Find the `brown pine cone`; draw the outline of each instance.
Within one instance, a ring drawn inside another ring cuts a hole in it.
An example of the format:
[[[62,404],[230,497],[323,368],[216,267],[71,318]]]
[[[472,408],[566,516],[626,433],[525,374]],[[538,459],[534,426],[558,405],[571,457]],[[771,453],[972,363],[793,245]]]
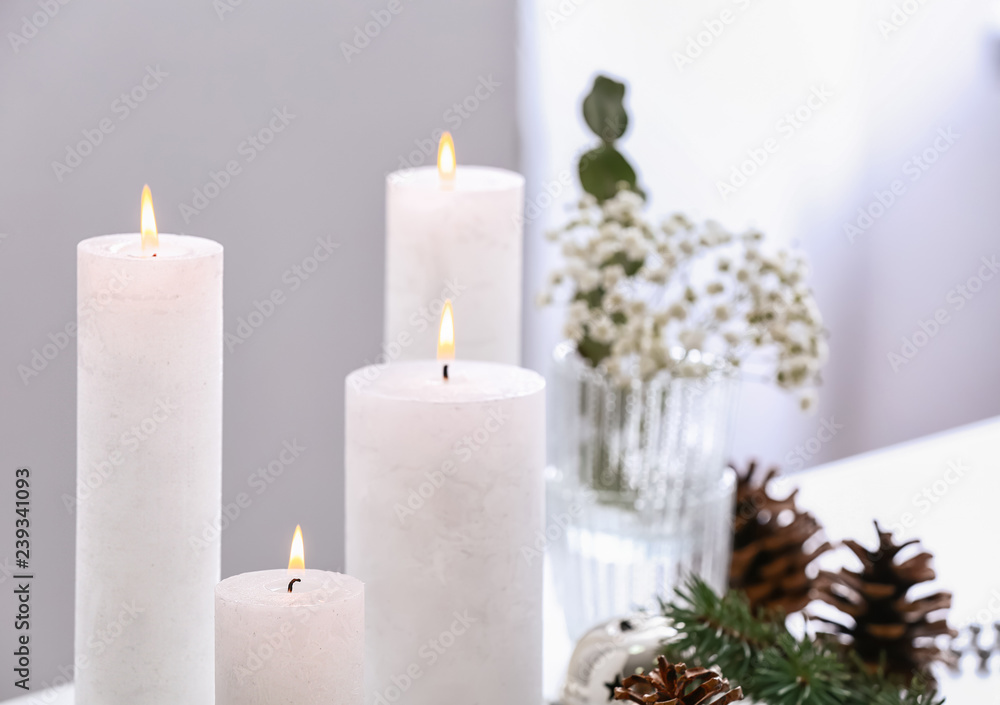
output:
[[[701,668],[688,669],[684,664],[670,664],[662,654],[657,660],[658,666],[647,675],[633,675],[626,678],[622,686],[615,689],[614,698],[642,704],[665,703],[672,705],[724,705],[743,699],[741,688],[731,689],[728,681],[713,671]]]
[[[937,660],[947,660],[944,653],[935,643],[935,638],[942,635],[956,636],[944,618],[931,621],[930,614],[951,607],[951,593],[939,592],[911,601],[906,596],[912,586],[935,579],[935,574],[930,565],[933,555],[924,551],[900,563],[895,560],[902,549],[920,542],[915,539],[897,546],[893,541],[891,533],[883,531],[876,521],[875,527],[879,537],[879,550],[870,551],[854,541],[844,542],[862,563],[861,573],[844,569],[836,573],[822,571],[817,581],[817,597],[832,605],[851,618],[851,625],[820,618],[833,627],[834,632],[846,638],[860,658],[874,670],[884,664],[886,674],[901,676],[906,682],[919,675],[930,680],[929,666]]]
[[[742,471],[733,466],[738,478],[733,539],[733,552],[730,574],[730,587],[746,594],[753,610],[780,611],[788,614],[802,610],[809,603],[813,580],[807,573],[808,564],[831,547],[826,541],[808,552],[804,546],[820,532],[820,525],[811,514],[799,511],[796,505],[797,489],[784,499],[776,499],[769,494],[769,485],[779,471],[773,466],[761,480],[756,462],[751,462],[746,470]]]

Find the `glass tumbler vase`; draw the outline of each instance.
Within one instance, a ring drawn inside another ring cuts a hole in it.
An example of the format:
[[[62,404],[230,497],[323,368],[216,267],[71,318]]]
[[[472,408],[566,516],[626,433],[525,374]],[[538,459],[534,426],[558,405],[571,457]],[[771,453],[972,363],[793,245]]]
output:
[[[649,380],[635,380],[623,387],[587,363],[567,344],[557,347],[550,376],[549,421],[549,465],[547,473],[547,548],[556,594],[565,615],[570,638],[576,639],[596,623],[640,609],[655,609],[658,597],[668,598],[692,573],[700,576],[718,590],[726,588],[731,552],[731,525],[736,479],[727,467],[738,388],[736,370],[722,365],[713,366],[705,377],[682,378],[663,373]]]

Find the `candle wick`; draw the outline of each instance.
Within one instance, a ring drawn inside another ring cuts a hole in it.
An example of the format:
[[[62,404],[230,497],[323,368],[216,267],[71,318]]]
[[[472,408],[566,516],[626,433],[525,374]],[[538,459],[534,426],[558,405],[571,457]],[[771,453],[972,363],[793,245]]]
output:
[[[444,364],[443,367],[443,379],[448,381],[449,377],[448,368],[448,364]]]
[[[288,587],[288,593],[292,593],[293,589],[293,584],[297,582],[301,582],[301,579],[298,578],[294,578],[289,582]]]

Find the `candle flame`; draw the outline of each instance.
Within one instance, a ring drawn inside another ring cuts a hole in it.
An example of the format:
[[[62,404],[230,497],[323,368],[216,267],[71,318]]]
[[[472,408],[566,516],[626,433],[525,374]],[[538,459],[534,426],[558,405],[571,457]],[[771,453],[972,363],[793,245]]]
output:
[[[442,361],[453,360],[455,357],[455,345],[454,322],[452,305],[450,299],[446,299],[441,318],[437,351],[437,360]]]
[[[301,526],[297,524],[293,539],[288,566],[288,570],[304,570],[305,566],[304,559],[304,547]]]
[[[159,244],[158,235],[152,203],[151,191],[148,185],[144,185],[141,201],[141,243],[143,254],[155,254],[155,251]]]
[[[442,179],[450,180],[454,179],[456,170],[456,158],[454,142],[450,132],[445,131],[442,135],[439,141],[438,158],[437,162],[439,174]]]

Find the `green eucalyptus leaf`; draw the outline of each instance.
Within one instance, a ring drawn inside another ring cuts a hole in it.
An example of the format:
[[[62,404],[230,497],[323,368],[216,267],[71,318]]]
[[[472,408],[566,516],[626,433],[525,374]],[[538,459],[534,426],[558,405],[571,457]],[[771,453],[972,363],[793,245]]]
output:
[[[633,190],[641,193],[636,185],[637,179],[635,171],[622,154],[608,144],[602,145],[586,153],[581,157],[579,165],[579,176],[583,189],[602,202],[616,196],[620,183],[624,182]]]
[[[583,104],[583,115],[590,129],[606,143],[611,143],[623,136],[628,126],[628,116],[623,103],[626,88],[624,84],[600,75],[595,78],[592,90],[585,98]]]

